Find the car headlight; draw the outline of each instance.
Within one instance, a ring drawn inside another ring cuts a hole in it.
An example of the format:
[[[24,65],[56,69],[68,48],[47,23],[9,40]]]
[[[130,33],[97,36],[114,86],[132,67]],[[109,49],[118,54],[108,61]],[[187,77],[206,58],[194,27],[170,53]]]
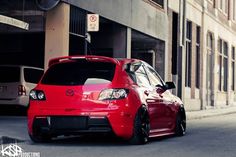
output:
[[[123,99],[127,97],[129,91],[126,89],[106,89],[102,91],[99,96],[98,100],[112,100]]]
[[[31,90],[29,94],[30,100],[46,100],[46,97],[43,91],[37,90]]]

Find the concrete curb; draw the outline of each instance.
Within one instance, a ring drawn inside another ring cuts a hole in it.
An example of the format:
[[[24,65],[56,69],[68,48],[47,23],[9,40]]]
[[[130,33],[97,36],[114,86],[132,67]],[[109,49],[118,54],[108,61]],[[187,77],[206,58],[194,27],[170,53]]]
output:
[[[204,118],[216,116],[223,115],[231,114],[236,113],[236,106],[229,106],[231,107],[222,108],[210,109],[198,111],[187,111],[186,114],[187,120],[199,119]]]

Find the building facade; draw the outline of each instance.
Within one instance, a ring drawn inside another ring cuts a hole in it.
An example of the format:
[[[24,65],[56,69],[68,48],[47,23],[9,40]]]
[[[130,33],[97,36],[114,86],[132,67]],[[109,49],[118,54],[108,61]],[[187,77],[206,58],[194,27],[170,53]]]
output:
[[[236,0],[122,0],[92,0],[88,1],[82,0],[60,0],[56,7],[46,11],[39,9],[35,1],[29,0],[1,0],[0,5],[0,21],[5,17],[9,17],[23,21],[29,24],[29,30],[20,29],[11,25],[7,25],[0,22],[0,64],[23,64],[41,67],[47,69],[48,60],[52,58],[67,55],[101,55],[120,58],[138,58],[144,60],[152,65],[166,81],[175,81],[177,88],[171,92],[181,97],[185,105],[187,110],[197,110],[220,107],[226,107],[236,104],[236,74],[236,58],[235,54],[236,38]],[[91,32],[87,31],[87,14],[99,14],[99,31],[95,32]]]
[[[177,4],[175,0],[170,0],[168,5],[169,9],[168,13],[170,22],[169,31],[169,54],[172,55],[172,63],[168,63],[172,66],[171,74],[172,78],[177,83],[182,82],[179,86],[181,90],[180,94],[184,100],[187,110],[198,110],[210,108],[219,108],[234,105],[235,101],[235,46],[236,35],[235,24],[235,15],[236,11],[235,4],[235,0],[192,0],[180,1]],[[176,43],[179,46],[184,48],[180,49],[176,49],[180,59],[175,62],[173,59],[175,55],[173,51],[176,39],[181,40]],[[174,24],[179,23],[179,29],[175,30]],[[177,36],[172,34],[177,31]],[[176,78],[182,78],[180,82]],[[172,68],[178,67],[176,70]],[[181,72],[177,71],[181,68]],[[179,20],[183,20],[180,23]]]

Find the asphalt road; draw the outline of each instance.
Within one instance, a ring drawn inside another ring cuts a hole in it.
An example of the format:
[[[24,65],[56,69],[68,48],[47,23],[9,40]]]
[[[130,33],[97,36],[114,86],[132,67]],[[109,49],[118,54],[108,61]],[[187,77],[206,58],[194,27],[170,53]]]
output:
[[[0,137],[3,136],[5,142],[4,146],[8,145],[6,141],[11,142],[11,138],[15,138],[19,140],[12,140],[17,142],[20,147],[24,149],[25,152],[40,152],[40,157],[114,157],[225,157],[236,157],[236,114],[229,114],[231,115],[226,115],[188,121],[187,134],[183,137],[169,137],[152,139],[148,144],[136,146],[127,144],[126,142],[115,138],[101,137],[91,137],[87,138],[71,137],[57,139],[50,143],[44,144],[35,144],[31,142],[27,134],[26,125],[27,121],[25,117],[5,116],[0,116]]]

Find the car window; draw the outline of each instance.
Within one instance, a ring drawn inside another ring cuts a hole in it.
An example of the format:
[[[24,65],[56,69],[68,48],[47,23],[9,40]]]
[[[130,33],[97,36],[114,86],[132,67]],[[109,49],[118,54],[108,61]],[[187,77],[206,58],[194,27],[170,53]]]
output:
[[[147,70],[147,74],[149,78],[151,85],[154,86],[160,85],[163,86],[162,80],[160,79],[155,70],[149,67],[147,67],[146,70]]]
[[[0,82],[3,83],[15,82],[19,82],[20,80],[20,68],[18,67],[14,67],[0,66]]]
[[[137,73],[136,75],[137,77],[137,83],[139,86],[150,87],[150,83],[148,79],[147,75]]]
[[[127,73],[133,81],[139,85],[139,86],[150,87],[150,83],[147,76],[146,72],[141,62],[137,62],[135,63],[131,63],[126,65],[126,71]]]
[[[140,86],[149,87],[150,87],[150,83],[147,76],[146,72],[142,64],[140,63],[142,62],[137,62],[139,63],[134,63],[129,65],[129,70],[127,72],[133,80],[135,82]]]
[[[26,82],[33,83],[37,84],[40,80],[44,72],[43,70],[28,68],[24,68],[24,78]]]
[[[115,64],[108,62],[92,62],[84,60],[80,60],[76,61],[73,61],[56,64],[50,67],[44,76],[41,83],[43,84],[58,85],[79,85],[96,84],[100,84],[109,83],[113,80],[115,69]]]

